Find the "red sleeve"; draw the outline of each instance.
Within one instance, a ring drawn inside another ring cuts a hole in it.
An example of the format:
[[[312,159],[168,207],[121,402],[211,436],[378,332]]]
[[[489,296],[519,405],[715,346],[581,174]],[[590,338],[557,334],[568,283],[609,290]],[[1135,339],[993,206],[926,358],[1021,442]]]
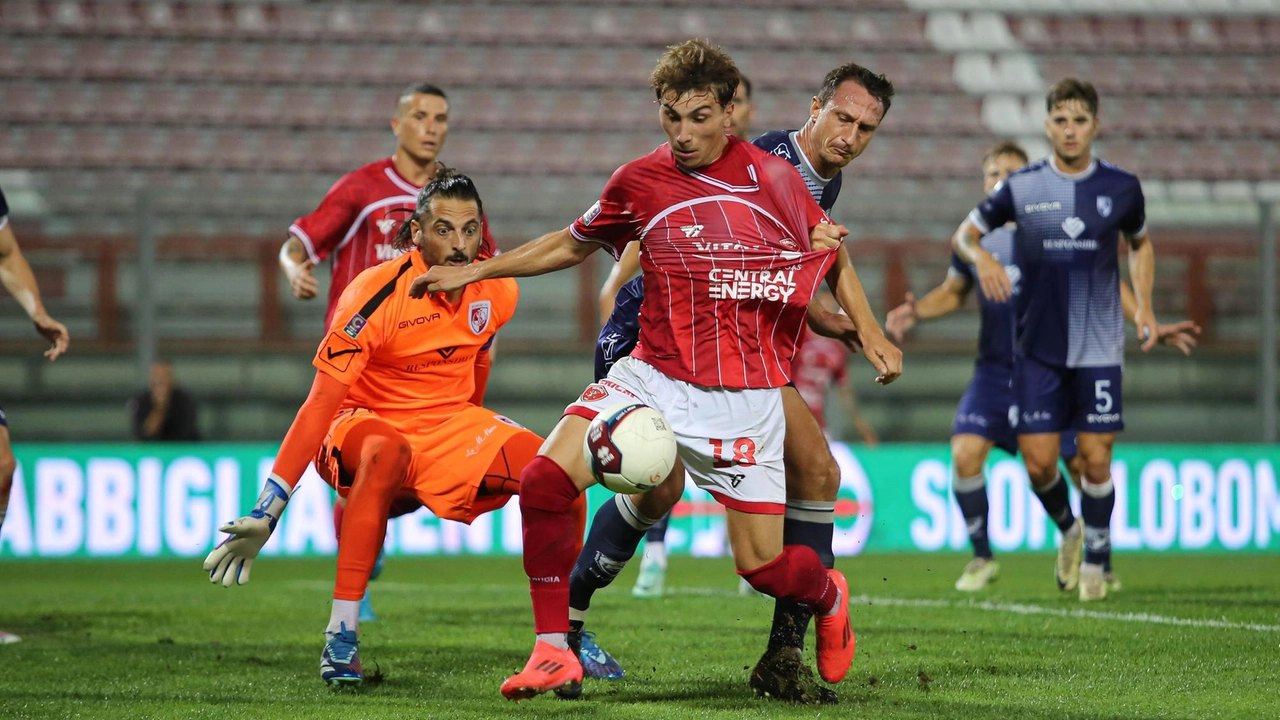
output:
[[[601,243],[618,259],[627,243],[637,238],[642,229],[633,199],[634,194],[631,188],[629,165],[624,165],[615,172],[604,188],[598,201],[569,226],[569,231],[579,241]]]
[[[325,259],[341,242],[355,221],[358,214],[362,208],[357,200],[352,173],[341,178],[332,187],[315,210],[295,221],[289,228],[289,232],[303,242],[312,261],[317,263]]]
[[[490,226],[486,216],[482,216],[482,240],[478,252],[478,258],[483,260],[494,257],[500,253],[492,235]]]
[[[796,168],[786,161],[766,153],[762,161],[765,181],[780,211],[796,233],[803,239],[804,247],[808,250],[808,241],[814,227],[819,224],[832,222],[814,199]]]
[[[308,465],[316,455],[324,440],[333,417],[347,394],[349,387],[324,372],[317,372],[309,395],[300,408],[286,435],[273,463],[272,472],[286,482],[292,488],[297,484]]]

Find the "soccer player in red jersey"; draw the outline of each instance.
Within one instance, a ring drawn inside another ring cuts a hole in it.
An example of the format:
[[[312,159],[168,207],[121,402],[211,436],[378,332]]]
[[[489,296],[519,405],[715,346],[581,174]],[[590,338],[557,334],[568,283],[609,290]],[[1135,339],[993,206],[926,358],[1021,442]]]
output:
[[[44,308],[35,276],[20,249],[8,219],[9,209],[4,194],[0,190],[0,283],[16,299],[32,320],[36,331],[51,344],[44,354],[51,362],[66,351],[69,345],[69,334],[65,325],[53,319]],[[4,410],[0,407],[0,529],[4,522],[16,467],[16,461],[10,443],[7,420]],[[0,644],[16,643],[21,639],[16,635],[0,630]]]
[[[368,164],[340,178],[328,192],[315,211],[296,220],[289,228],[289,238],[281,249],[279,261],[294,296],[304,300],[316,297],[319,285],[312,272],[316,263],[330,258],[331,272],[325,327],[331,323],[337,302],[348,283],[366,269],[400,256],[404,251],[393,242],[403,220],[413,211],[419,191],[435,177],[442,166],[438,159],[448,134],[449,106],[445,92],[434,84],[424,83],[405,88],[399,95],[396,111],[389,124],[398,141],[394,155]],[[491,257],[497,251],[487,223],[482,217],[482,240],[478,256]],[[344,500],[339,496],[334,505],[334,535],[341,535]],[[361,617],[367,622],[377,619],[366,597]],[[382,571],[380,563],[374,577]]]
[[[280,264],[295,297],[309,300],[318,294],[319,285],[312,273],[315,264],[331,259],[331,279],[325,323],[328,327],[337,301],[347,284],[363,270],[401,255],[393,241],[403,219],[413,211],[418,192],[435,177],[441,165],[437,159],[448,135],[449,105],[443,89],[424,82],[407,88],[399,94],[396,112],[389,123],[398,141],[394,155],[368,164],[343,176],[333,185],[315,211],[296,220],[289,228],[289,238],[281,249]],[[490,257],[497,251],[486,221],[479,256]]]
[[[881,382],[890,382],[901,373],[901,353],[882,335],[845,251],[835,249],[848,230],[830,223],[791,164],[726,134],[739,74],[728,54],[703,40],[692,40],[667,49],[651,77],[668,143],[617,170],[597,202],[570,227],[544,236],[508,254],[464,268],[435,267],[413,282],[411,294],[453,290],[484,279],[539,275],[578,264],[603,245],[616,257],[629,242],[641,240],[645,290],[639,346],[572,405],[521,478],[525,570],[530,580],[537,640],[526,668],[503,683],[503,695],[517,700],[569,685],[581,679],[581,664],[569,647],[569,575],[574,559],[574,541],[566,520],[575,499],[595,481],[582,455],[588,421],[606,407],[635,400],[662,410],[677,436],[680,461],[659,490],[625,499],[629,511],[653,521],[669,510],[681,495],[685,470],[726,507],[728,533],[739,574],[766,595],[794,600],[812,609],[817,620],[819,673],[830,683],[843,679],[853,659],[854,641],[848,613],[848,586],[841,572],[826,569],[811,547],[783,544],[783,517],[786,493],[782,455],[784,427],[780,388],[788,382],[792,357],[812,296],[825,277],[850,316]]]

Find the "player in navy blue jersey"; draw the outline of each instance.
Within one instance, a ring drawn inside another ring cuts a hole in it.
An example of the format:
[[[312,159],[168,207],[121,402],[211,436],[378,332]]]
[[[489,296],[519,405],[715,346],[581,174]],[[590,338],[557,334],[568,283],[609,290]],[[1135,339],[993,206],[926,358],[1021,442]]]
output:
[[[52,318],[44,308],[36,279],[19,246],[9,221],[9,208],[2,190],[0,190],[0,283],[18,302],[33,322],[35,330],[51,344],[44,354],[51,362],[66,351],[69,345],[69,336],[66,326]],[[10,444],[7,417],[0,407],[0,529],[4,522],[16,467],[16,461]],[[0,630],[0,644],[18,642],[20,637]]]
[[[991,301],[979,293],[980,326],[978,352],[973,376],[961,400],[955,416],[951,441],[953,491],[965,521],[975,557],[955,584],[957,590],[973,592],[985,588],[1000,573],[987,537],[988,501],[986,490],[985,463],[993,446],[1013,455],[1017,453],[1017,436],[1009,413],[1014,404],[1012,386],[1014,330],[1013,303]],[[946,279],[918,301],[908,292],[907,301],[888,313],[886,330],[898,342],[918,322],[943,317],[961,308],[976,282],[973,269],[953,252]],[[1010,174],[1028,164],[1025,150],[1010,140],[995,145],[982,160],[984,191],[989,194]],[[981,246],[1004,266],[1016,288],[1020,271],[1013,263],[1014,226],[1007,225],[993,229],[981,239]],[[1159,341],[1189,354],[1200,329],[1189,321],[1159,327]],[[1064,431],[1060,453],[1075,481],[1079,472],[1074,431]],[[1122,280],[1120,287],[1125,315],[1132,320],[1137,301],[1129,284]],[[1105,568],[1109,587],[1119,587],[1115,575]]]
[[[885,78],[853,63],[832,70],[825,78],[819,94],[812,99],[809,120],[800,129],[769,132],[752,141],[754,145],[792,163],[823,210],[832,210],[842,184],[841,170],[864,151],[889,108],[894,88]],[[840,473],[816,418],[793,386],[782,390],[787,425],[784,452],[787,482],[785,518],[786,541],[812,546],[828,568],[835,564],[832,549],[835,503],[840,484]],[[801,607],[788,601],[777,601],[768,648],[753,671],[749,682],[757,692],[776,698],[802,702],[835,702],[835,693],[812,682],[813,672],[803,665],[803,641],[811,616]],[[595,520],[571,580],[571,618],[580,628],[593,592],[611,582],[634,551],[639,539],[639,523],[613,510],[610,503]],[[602,311],[608,319],[600,334],[596,355],[597,379],[635,347],[643,289],[640,278],[624,282],[638,271],[638,251],[623,255],[602,292]],[[663,539],[667,522],[665,517],[650,529],[635,595],[659,596],[666,563]],[[852,345],[855,338],[849,319],[811,304],[809,324],[817,333],[841,339]],[[597,677],[619,677],[622,669],[595,645],[588,632],[581,655],[587,675]],[[624,536],[634,543],[603,542],[596,534]],[[745,134],[745,123],[738,122],[733,130]],[[611,525],[623,531],[618,533],[606,529]]]
[[[1136,176],[1092,157],[1091,144],[1099,129],[1097,92],[1091,84],[1070,77],[1052,86],[1047,96],[1046,128],[1052,155],[1011,175],[963,221],[952,242],[959,257],[974,266],[977,281],[988,300],[1013,299],[1015,309],[1014,390],[1016,433],[1029,477],[1046,511],[1064,534],[1054,574],[1061,590],[1078,589],[1081,601],[1106,598],[1105,569],[1111,550],[1109,527],[1116,498],[1110,472],[1115,434],[1124,427],[1122,394],[1124,334],[1117,246],[1122,237],[1129,246],[1129,269],[1137,301],[1133,320],[1145,352],[1157,344],[1158,328],[1151,304],[1155,253],[1147,232],[1143,192]],[[1077,430],[1078,451],[1082,465],[1081,522],[1074,517],[1058,463],[1062,431]],[[1003,264],[981,245],[982,236],[1010,222],[1016,223],[1012,253],[1020,276],[1016,285]]]

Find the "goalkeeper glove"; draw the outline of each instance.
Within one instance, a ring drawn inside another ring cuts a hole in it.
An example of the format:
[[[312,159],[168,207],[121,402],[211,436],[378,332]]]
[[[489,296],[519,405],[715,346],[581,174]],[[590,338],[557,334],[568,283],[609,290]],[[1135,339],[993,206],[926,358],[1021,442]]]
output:
[[[230,535],[208,555],[203,564],[203,569],[208,572],[211,583],[220,583],[225,587],[231,587],[233,583],[244,585],[249,581],[252,563],[271,535],[289,499],[291,490],[281,478],[272,474],[267,481],[253,511],[248,515],[223,525],[218,529]]]

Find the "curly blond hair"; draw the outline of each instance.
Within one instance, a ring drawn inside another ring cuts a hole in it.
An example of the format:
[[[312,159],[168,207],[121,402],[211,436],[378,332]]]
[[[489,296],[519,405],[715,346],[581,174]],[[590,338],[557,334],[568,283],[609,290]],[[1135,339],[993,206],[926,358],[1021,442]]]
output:
[[[652,87],[658,100],[666,100],[673,94],[677,98],[691,91],[705,90],[710,92],[721,106],[729,105],[741,80],[741,74],[731,58],[724,50],[705,39],[692,39],[668,48],[660,58],[650,78]]]

